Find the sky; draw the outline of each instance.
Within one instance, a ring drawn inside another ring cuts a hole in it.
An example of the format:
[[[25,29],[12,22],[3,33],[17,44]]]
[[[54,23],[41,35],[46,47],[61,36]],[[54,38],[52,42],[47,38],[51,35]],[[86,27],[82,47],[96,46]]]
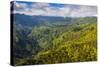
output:
[[[70,17],[80,17],[93,16],[97,16],[97,7],[95,6],[79,5],[65,4],[50,3],[46,3],[36,2],[28,2],[16,1],[14,4],[14,9],[13,13],[17,13],[22,14],[34,16],[36,15],[47,16],[55,16]]]

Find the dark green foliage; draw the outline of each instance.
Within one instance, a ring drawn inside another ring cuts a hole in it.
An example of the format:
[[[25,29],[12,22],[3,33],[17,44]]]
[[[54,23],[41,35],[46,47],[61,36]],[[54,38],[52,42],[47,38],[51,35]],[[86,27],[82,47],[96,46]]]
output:
[[[43,24],[41,24],[34,26],[30,28],[29,27],[21,28],[16,28],[16,43],[14,45],[15,49],[14,47],[15,55],[14,53],[15,59],[15,65],[19,65],[36,64],[46,64],[59,63],[74,62],[95,61],[97,60],[97,37],[96,22],[97,22],[95,17],[88,17],[84,18],[77,18],[71,19],[70,23],[62,23],[57,21],[56,23],[55,21],[51,23],[48,21]],[[67,22],[68,18],[66,21]]]

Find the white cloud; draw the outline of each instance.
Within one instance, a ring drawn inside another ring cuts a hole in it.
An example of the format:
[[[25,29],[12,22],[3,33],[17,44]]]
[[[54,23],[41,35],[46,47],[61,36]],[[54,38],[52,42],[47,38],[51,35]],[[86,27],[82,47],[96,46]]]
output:
[[[94,6],[80,6],[80,8],[76,10],[71,11],[70,15],[73,16],[79,17],[82,16],[83,17],[88,16],[92,16],[97,15],[97,8]]]
[[[14,13],[17,13],[31,15],[42,15],[46,16],[44,15],[49,16],[67,16],[78,17],[83,16],[81,17],[88,16],[93,16],[97,15],[97,7],[93,6],[86,6],[78,5],[80,6],[76,5],[78,6],[72,5],[65,5],[64,7],[60,7],[58,8],[57,6],[57,8],[50,5],[51,4],[45,3],[33,3],[30,5],[26,3],[16,3],[15,5],[16,7],[14,11]]]
[[[27,8],[28,5],[25,3],[20,3],[14,2],[14,8],[17,9],[23,9]]]

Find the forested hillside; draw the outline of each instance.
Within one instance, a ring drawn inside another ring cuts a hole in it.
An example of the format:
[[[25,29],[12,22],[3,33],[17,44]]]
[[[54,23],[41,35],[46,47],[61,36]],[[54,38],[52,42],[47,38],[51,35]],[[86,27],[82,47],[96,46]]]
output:
[[[79,17],[75,18],[67,17],[63,18],[59,17],[45,17],[41,16],[36,19],[35,17],[19,15],[15,15],[16,20],[14,22],[14,41],[15,41],[13,45],[14,45],[14,49],[13,47],[14,53],[14,60],[15,65],[19,65],[36,64],[51,64],[58,63],[75,62],[93,61],[95,61],[97,60],[97,27],[96,22],[97,24],[97,18],[95,17]],[[27,18],[27,21],[23,20],[23,19]],[[58,20],[53,20],[55,19],[60,19]],[[39,21],[36,21],[37,20]]]

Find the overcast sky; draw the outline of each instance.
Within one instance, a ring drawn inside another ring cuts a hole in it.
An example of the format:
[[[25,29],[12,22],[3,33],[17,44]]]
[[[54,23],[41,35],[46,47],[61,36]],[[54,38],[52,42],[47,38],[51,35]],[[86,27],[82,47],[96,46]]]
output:
[[[24,2],[18,1],[20,2],[15,2],[14,9],[14,13],[16,13],[28,15],[34,16],[35,15],[50,16],[60,16],[67,17],[65,16],[74,17],[78,17],[93,16],[97,16],[97,7],[95,6],[91,6],[81,5],[77,5],[65,4],[61,4],[47,3],[32,2]]]

